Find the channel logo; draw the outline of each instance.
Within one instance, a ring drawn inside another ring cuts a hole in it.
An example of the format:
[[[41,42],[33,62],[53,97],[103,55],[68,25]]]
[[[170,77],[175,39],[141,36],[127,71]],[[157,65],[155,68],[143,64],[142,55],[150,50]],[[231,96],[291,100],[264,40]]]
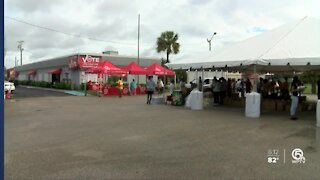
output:
[[[296,148],[292,151],[292,155],[291,153],[293,159],[292,162],[294,164],[301,163],[305,163],[306,159],[304,156],[304,155],[303,151],[299,148]]]

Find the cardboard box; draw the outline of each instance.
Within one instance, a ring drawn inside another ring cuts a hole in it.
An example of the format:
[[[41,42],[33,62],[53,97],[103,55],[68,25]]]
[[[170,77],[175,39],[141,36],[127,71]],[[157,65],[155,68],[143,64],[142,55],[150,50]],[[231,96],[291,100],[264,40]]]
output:
[[[276,111],[276,102],[275,100],[265,99],[263,100],[262,101],[262,110],[275,111]]]

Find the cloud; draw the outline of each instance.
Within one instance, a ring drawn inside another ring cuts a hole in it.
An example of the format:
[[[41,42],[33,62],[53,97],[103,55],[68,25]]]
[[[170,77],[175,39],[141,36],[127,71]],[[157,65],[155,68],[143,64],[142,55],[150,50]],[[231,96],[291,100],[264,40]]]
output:
[[[30,23],[63,32],[59,33],[20,23],[5,18],[5,45],[6,51],[5,66],[14,66],[14,56],[20,56],[17,47],[17,41],[25,40],[24,62],[37,61],[50,56],[57,56],[80,52],[100,52],[106,48],[117,50],[124,55],[137,55],[137,28],[138,14],[141,15],[140,51],[142,56],[166,57],[164,55],[155,51],[156,38],[164,31],[171,30],[180,35],[179,40],[181,45],[180,54],[170,56],[171,62],[189,59],[196,59],[200,56],[209,55],[207,39],[213,32],[217,32],[212,41],[212,47],[214,51],[233,43],[261,33],[265,31],[306,16],[320,17],[320,1],[316,0],[303,1],[299,0],[285,0],[279,1],[257,0],[178,0],[168,3],[158,0],[151,1],[143,0],[123,0],[119,1],[109,0],[80,0],[68,1],[58,0],[54,1],[48,0],[5,0],[5,16],[16,18]],[[75,37],[71,35],[82,36]]]

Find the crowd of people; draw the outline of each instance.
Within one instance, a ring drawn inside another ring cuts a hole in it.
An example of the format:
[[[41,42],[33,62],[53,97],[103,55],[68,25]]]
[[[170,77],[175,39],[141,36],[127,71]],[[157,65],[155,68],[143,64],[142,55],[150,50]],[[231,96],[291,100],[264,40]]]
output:
[[[214,77],[211,86],[210,91],[213,93],[214,103],[219,104],[223,104],[223,98],[227,96],[229,97],[234,96],[245,97],[245,93],[251,93],[253,90],[253,85],[250,79],[237,79],[239,80],[228,78],[227,81],[224,77],[218,78]],[[260,78],[257,84],[257,93],[261,93],[262,97],[268,99],[268,98],[273,99],[283,99],[287,100],[290,99],[290,87],[287,76],[283,81],[279,80],[276,80],[272,78],[268,79]],[[200,76],[199,79],[199,86],[190,82],[192,89],[196,88],[194,87],[198,87],[201,92],[202,82]],[[303,86],[303,84],[298,80],[298,86]],[[301,95],[301,91],[299,91],[298,95]],[[179,85],[184,84],[182,81]]]
[[[304,88],[303,84],[299,80],[297,76],[295,76],[290,85],[287,77],[284,78],[284,80],[276,80],[272,78],[268,79],[260,78],[257,84],[257,92],[261,94],[262,98],[267,99],[276,99],[291,100],[290,117],[292,120],[296,120],[296,110],[298,106],[299,99],[298,96],[300,96]],[[218,78],[214,77],[211,84],[210,89],[213,95],[213,100],[215,105],[222,105],[223,101],[226,96],[230,97],[234,96],[245,97],[245,93],[251,93],[253,89],[253,86],[250,79],[239,79],[237,80],[228,78],[227,81],[224,77]],[[157,82],[154,81],[152,76],[149,76],[146,84],[147,96],[147,104],[150,104],[153,95],[156,90],[159,94],[163,94],[165,87],[162,79],[159,76]],[[201,77],[199,77],[198,85],[194,83],[190,82],[191,86],[191,89],[188,89],[184,80],[182,78],[180,81],[180,89],[182,92],[182,98],[186,98],[190,93],[193,89],[198,87],[199,90],[202,90],[203,83]],[[137,85],[134,79],[129,85],[129,95],[136,95],[136,91]],[[117,86],[119,91],[119,97],[122,97],[123,91],[123,82],[121,76],[117,82]],[[172,97],[175,86],[174,81],[171,79],[169,87],[169,96]],[[318,97],[320,100],[319,86],[320,88],[320,80],[316,83],[318,83]],[[89,82],[89,86],[92,84]],[[101,83],[100,86],[104,86]]]

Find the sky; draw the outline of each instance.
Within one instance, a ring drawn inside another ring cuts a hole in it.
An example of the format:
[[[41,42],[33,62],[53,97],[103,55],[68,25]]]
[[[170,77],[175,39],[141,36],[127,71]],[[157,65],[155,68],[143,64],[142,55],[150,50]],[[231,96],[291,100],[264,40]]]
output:
[[[298,20],[306,16],[320,18],[320,0],[205,0],[177,0],[173,1],[163,0],[57,0],[5,0],[5,37],[5,66],[9,68],[15,66],[15,57],[20,62],[20,52],[17,47],[19,41],[23,41],[23,64],[41,61],[51,58],[77,53],[100,53],[107,50],[118,51],[120,55],[133,56],[138,56],[138,14],[140,14],[140,57],[166,58],[165,53],[156,53],[156,40],[163,31],[173,31],[179,35],[180,51],[178,55],[170,55],[170,62],[185,62],[191,59],[207,56],[218,51],[222,48],[234,43],[259,34],[290,22]],[[214,32],[218,33],[212,38],[212,49],[210,52],[207,38],[211,38]]]

